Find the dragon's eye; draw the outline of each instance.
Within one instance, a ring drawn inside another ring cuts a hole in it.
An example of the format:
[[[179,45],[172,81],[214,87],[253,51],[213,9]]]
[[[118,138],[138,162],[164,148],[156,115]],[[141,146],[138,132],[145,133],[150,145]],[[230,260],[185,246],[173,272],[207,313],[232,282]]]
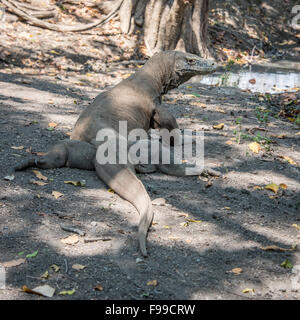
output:
[[[187,57],[187,62],[191,65],[196,64],[196,59],[188,58]]]

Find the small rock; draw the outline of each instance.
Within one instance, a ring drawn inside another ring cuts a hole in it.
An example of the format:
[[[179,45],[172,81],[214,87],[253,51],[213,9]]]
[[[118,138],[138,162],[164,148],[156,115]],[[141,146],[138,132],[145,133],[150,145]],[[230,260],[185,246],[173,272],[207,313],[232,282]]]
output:
[[[157,198],[153,200],[152,203],[154,205],[162,206],[166,205],[166,199],[162,198]]]
[[[4,180],[10,181],[14,180],[15,176],[13,175],[8,175],[4,177]]]
[[[136,264],[144,262],[144,260],[140,258],[136,258]]]

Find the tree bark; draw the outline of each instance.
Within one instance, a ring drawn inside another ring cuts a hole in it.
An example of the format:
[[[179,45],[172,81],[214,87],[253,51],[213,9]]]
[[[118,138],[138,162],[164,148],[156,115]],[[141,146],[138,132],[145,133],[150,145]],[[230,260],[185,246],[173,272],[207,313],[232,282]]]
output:
[[[128,33],[133,32],[134,26],[143,27],[145,45],[146,45],[151,54],[165,50],[172,50],[176,49],[197,54],[203,57],[211,57],[212,55],[210,51],[208,34],[207,30],[208,26],[209,0],[124,0],[121,9],[119,13],[121,29],[123,33]]]

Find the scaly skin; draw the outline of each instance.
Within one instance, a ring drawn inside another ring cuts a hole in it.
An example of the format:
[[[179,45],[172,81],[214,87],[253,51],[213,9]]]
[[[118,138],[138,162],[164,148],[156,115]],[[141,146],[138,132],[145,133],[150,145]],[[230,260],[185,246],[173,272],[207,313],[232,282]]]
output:
[[[163,94],[185,82],[195,75],[202,75],[214,72],[217,67],[215,61],[203,59],[192,54],[175,51],[164,51],[156,54],[140,69],[134,74],[111,89],[98,95],[94,100],[80,115],[71,134],[71,141],[66,141],[54,146],[46,155],[38,160],[31,159],[15,168],[21,170],[29,166],[35,165],[40,168],[51,168],[65,166],[87,169],[96,169],[99,178],[123,198],[132,203],[140,214],[138,233],[139,244],[142,255],[147,257],[146,242],[147,233],[153,219],[153,212],[150,198],[142,183],[135,175],[130,165],[112,164],[99,164],[93,154],[95,147],[91,142],[95,140],[99,130],[107,128],[113,129],[117,134],[119,129],[119,121],[127,121],[127,131],[129,132],[134,129],[143,129],[147,131],[151,128],[164,128],[171,130],[178,127],[176,119],[158,106]],[[161,171],[171,174],[173,170],[171,166],[163,166]],[[177,166],[174,170],[180,175],[184,171]],[[88,144],[79,143],[84,142]]]

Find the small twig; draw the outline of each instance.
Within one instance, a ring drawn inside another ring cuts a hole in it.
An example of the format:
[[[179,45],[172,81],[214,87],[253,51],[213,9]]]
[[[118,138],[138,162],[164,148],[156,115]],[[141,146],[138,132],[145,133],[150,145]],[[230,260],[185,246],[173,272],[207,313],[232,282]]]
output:
[[[84,236],[85,234],[85,232],[75,227],[69,226],[67,226],[60,224],[60,226],[62,229],[62,230],[78,234],[81,236]]]
[[[65,272],[67,275],[68,271],[68,264],[67,259],[64,259],[65,265]]]
[[[109,238],[99,238],[95,237],[97,238],[86,238],[84,239],[84,243],[94,242],[99,241],[110,241],[113,239]]]

